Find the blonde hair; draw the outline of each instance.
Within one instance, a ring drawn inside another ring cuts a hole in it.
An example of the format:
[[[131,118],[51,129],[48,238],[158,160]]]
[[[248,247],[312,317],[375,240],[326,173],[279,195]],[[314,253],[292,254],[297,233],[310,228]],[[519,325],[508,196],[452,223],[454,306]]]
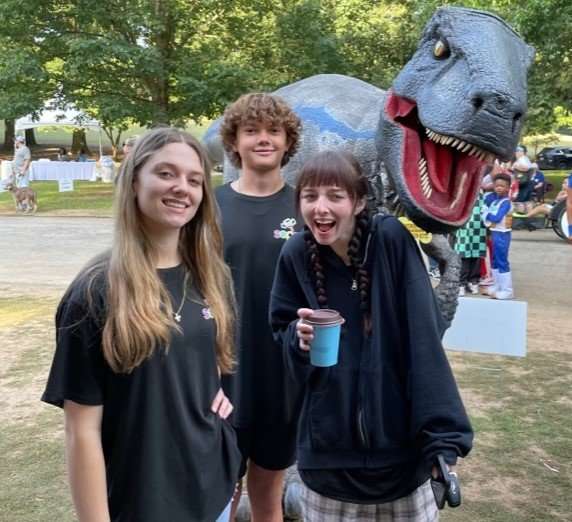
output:
[[[102,338],[102,348],[105,359],[113,370],[120,373],[129,373],[152,355],[159,345],[168,348],[172,329],[179,329],[173,318],[170,295],[157,274],[153,246],[146,232],[136,200],[133,184],[142,166],[161,148],[171,143],[185,143],[196,152],[204,169],[203,198],[195,216],[180,230],[179,249],[183,262],[197,288],[208,304],[216,323],[216,354],[218,367],[222,373],[231,373],[234,362],[233,358],[235,309],[230,272],[223,259],[222,236],[217,220],[217,209],[211,184],[210,163],[199,142],[190,134],[174,128],[158,128],[150,131],[140,137],[131,153],[122,164],[115,195],[115,225],[113,245],[108,256],[96,258],[85,271],[91,274],[91,282],[99,273],[106,272],[106,307]]]

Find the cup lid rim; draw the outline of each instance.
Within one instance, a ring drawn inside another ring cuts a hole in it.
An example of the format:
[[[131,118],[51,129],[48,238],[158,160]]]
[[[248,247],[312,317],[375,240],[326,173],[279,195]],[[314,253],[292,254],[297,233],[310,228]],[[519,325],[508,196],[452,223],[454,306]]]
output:
[[[314,314],[310,316],[304,320],[313,326],[328,326],[342,324],[346,321],[345,320],[338,311],[331,309],[317,309],[319,310],[314,310]],[[322,317],[313,317],[315,313],[317,315],[322,314]]]

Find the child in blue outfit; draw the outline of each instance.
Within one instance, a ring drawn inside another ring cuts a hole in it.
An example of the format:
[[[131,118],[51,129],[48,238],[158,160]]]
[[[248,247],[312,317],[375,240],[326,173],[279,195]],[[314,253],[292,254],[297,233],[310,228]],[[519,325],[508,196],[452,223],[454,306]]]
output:
[[[486,292],[492,297],[498,299],[512,299],[514,295],[509,261],[508,256],[511,238],[512,214],[512,206],[509,196],[511,180],[510,176],[499,172],[494,179],[494,192],[489,194],[485,197],[483,209],[483,220],[486,226],[491,229],[492,249],[492,268],[494,283]]]

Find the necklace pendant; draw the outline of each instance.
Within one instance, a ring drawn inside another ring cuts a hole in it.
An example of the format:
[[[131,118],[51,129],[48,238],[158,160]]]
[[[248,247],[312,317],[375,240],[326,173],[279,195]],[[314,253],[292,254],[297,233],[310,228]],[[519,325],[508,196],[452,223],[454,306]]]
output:
[[[181,315],[178,313],[174,313],[174,318],[177,323],[180,323],[181,321]]]
[[[358,289],[358,285],[356,279],[353,279],[352,281],[351,290],[353,291],[357,291]]]

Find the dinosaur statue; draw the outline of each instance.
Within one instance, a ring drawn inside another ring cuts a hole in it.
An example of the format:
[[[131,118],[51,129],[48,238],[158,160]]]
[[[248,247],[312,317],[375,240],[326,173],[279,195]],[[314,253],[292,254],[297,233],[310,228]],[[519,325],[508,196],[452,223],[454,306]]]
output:
[[[527,105],[527,71],[535,52],[501,19],[490,13],[466,8],[446,7],[437,10],[425,28],[416,52],[397,77],[388,92],[354,78],[328,74],[312,76],[275,91],[287,101],[303,121],[302,143],[297,153],[283,170],[285,181],[295,185],[296,174],[309,155],[325,148],[342,148],[353,152],[368,178],[379,210],[409,217],[416,225],[433,234],[433,240],[422,248],[438,261],[442,273],[441,282],[435,290],[445,320],[450,323],[456,311],[460,261],[442,234],[454,231],[467,221],[478,193],[482,167],[495,159],[510,160],[519,138]],[[236,179],[239,172],[225,159],[218,131],[220,120],[216,120],[206,133],[204,142],[213,161],[224,164],[224,181]]]
[[[370,182],[373,198],[379,211],[405,215],[417,225],[432,234],[432,242],[422,245],[427,253],[438,260],[442,276],[436,292],[443,316],[448,323],[452,321],[457,305],[460,260],[451,248],[445,235],[463,225],[469,217],[478,194],[483,167],[497,158],[505,161],[511,158],[518,141],[527,107],[527,72],[535,53],[502,19],[490,13],[466,8],[446,7],[437,10],[425,28],[416,52],[397,77],[388,92],[354,78],[329,74],[313,76],[277,90],[276,94],[284,98],[303,121],[302,141],[298,151],[283,170],[285,181],[295,185],[297,172],[310,155],[322,149],[341,148],[353,152]],[[225,157],[218,131],[221,122],[217,119],[206,133],[204,142],[213,161],[224,164],[224,179],[228,181],[238,178],[238,172]],[[293,468],[287,474],[284,498],[285,515],[295,517],[299,514],[299,478]],[[241,502],[237,519],[248,520],[249,504]]]

